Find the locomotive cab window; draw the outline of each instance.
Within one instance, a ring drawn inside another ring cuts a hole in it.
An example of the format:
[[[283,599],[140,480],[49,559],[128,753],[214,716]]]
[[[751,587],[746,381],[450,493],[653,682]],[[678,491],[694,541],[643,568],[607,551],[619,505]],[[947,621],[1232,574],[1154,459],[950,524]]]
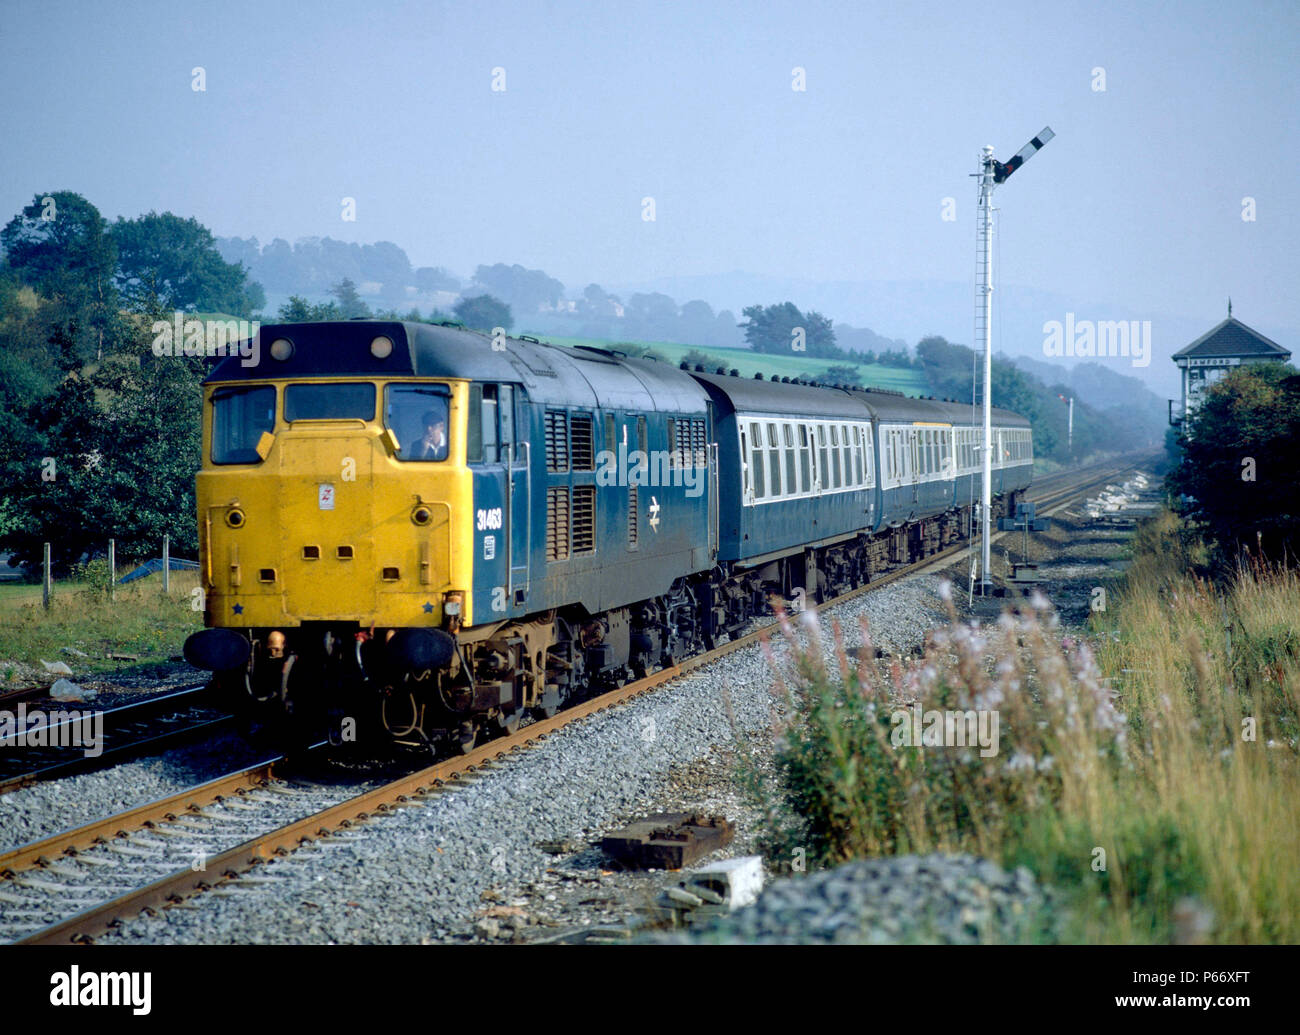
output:
[[[308,420],[350,420],[373,421],[375,414],[375,385],[368,383],[325,383],[292,384],[285,388],[284,412],[285,420],[289,422]]]
[[[262,459],[256,448],[262,434],[273,430],[275,422],[276,390],[272,385],[217,389],[212,395],[212,422],[211,457],[214,464],[259,464]]]
[[[396,457],[404,461],[441,461],[447,459],[449,444],[448,411],[449,403],[448,391],[444,386],[392,384],[384,389],[384,425],[397,436],[399,447]]]

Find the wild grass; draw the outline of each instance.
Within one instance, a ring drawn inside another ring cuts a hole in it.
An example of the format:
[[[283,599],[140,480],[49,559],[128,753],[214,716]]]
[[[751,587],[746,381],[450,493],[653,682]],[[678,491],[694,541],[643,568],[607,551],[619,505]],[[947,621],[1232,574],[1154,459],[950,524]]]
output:
[[[956,619],[933,635],[923,657],[906,664],[878,664],[866,626],[856,659],[845,653],[838,628],[827,645],[813,623],[782,623],[793,658],[773,687],[789,719],[777,732],[776,765],[779,800],[768,800],[767,846],[774,860],[789,859],[798,846],[823,865],[863,856],[935,851],[972,852],[1011,866],[1024,865],[1062,896],[1062,922],[1052,937],[1088,942],[1294,943],[1300,939],[1300,725],[1300,576],[1274,567],[1243,570],[1222,587],[1197,578],[1191,571],[1202,554],[1166,512],[1138,530],[1130,568],[1085,637],[1063,636],[1044,599],[980,628]],[[984,757],[979,747],[900,743],[901,715],[915,703],[928,710],[997,714],[998,753]]]
[[[64,661],[77,673],[117,670],[123,663],[106,658],[108,653],[137,655],[141,663],[164,661],[180,652],[185,636],[202,627],[202,611],[193,610],[191,592],[198,586],[197,572],[171,572],[170,595],[162,594],[161,575],[156,573],[125,586],[117,586],[113,599],[109,596],[106,578],[100,579],[93,570],[83,580],[57,583],[48,612],[42,607],[40,586],[4,587],[7,591],[0,603],[0,663],[18,662],[40,668],[40,661]],[[86,658],[63,651],[64,646],[86,654]]]

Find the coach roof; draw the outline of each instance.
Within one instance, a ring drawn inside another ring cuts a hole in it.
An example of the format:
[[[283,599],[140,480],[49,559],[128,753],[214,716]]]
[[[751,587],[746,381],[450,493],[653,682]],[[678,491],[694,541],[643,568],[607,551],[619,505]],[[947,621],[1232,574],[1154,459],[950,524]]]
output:
[[[701,373],[692,373],[692,377],[707,387],[716,399],[725,399],[730,407],[743,414],[752,413],[777,414],[789,417],[834,417],[861,420],[870,418],[871,412],[865,405],[840,389]]]

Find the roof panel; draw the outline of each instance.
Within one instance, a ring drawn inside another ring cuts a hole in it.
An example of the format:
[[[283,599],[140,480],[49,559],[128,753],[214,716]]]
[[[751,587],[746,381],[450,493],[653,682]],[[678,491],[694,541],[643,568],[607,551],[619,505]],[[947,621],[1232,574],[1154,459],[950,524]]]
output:
[[[1234,318],[1229,317],[1184,348],[1173,355],[1173,359],[1196,357],[1252,356],[1289,358],[1292,353]]]

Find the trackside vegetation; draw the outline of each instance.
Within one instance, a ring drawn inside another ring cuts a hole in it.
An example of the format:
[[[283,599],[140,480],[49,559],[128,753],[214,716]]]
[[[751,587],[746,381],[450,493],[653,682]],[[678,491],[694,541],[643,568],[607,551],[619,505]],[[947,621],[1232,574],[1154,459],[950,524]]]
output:
[[[1300,633],[1300,575],[1259,563],[1216,585],[1192,574],[1207,552],[1167,510],[1138,528],[1130,567],[1086,637],[1063,636],[1044,598],[978,628],[951,615],[950,625],[933,635],[923,656],[906,664],[877,662],[866,626],[862,646],[850,657],[837,627],[827,644],[814,622],[782,620],[793,661],[777,670],[773,692],[789,719],[776,732],[776,780],[765,784],[752,757],[741,768],[765,805],[767,852],[778,870],[804,849],[810,868],[862,857],[942,851],[975,853],[1012,867],[1024,865],[1053,890],[1056,917],[1025,937],[1074,942],[1286,943],[1300,940],[1300,756]],[[916,704],[923,710],[995,711],[1000,719],[998,751],[987,757],[975,746],[897,745],[895,713]]]

